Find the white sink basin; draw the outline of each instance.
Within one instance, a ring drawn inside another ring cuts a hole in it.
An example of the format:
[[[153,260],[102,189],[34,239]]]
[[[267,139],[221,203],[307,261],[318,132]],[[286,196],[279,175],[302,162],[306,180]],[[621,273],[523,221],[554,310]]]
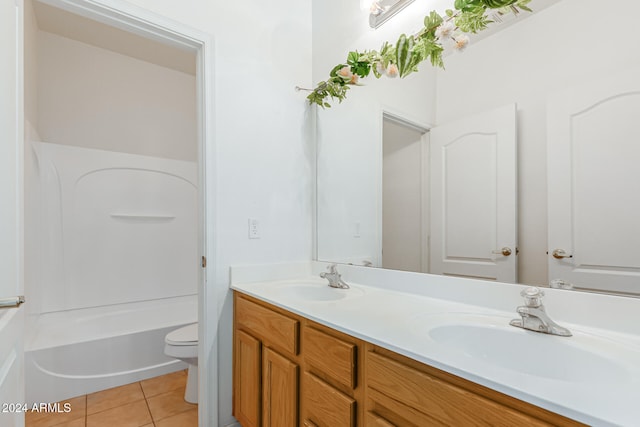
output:
[[[625,362],[629,355],[637,354],[614,341],[573,330],[574,337],[561,337],[529,331],[508,325],[509,318],[486,316],[475,314],[458,314],[453,313],[440,316],[429,316],[433,322],[424,319],[428,337],[444,351],[455,357],[470,358],[479,363],[492,365],[496,368],[522,374],[568,382],[586,382],[617,383],[626,382],[630,376],[630,364]]]
[[[277,292],[279,297],[284,299],[311,302],[330,302],[342,300],[363,295],[364,291],[360,288],[352,287],[345,289],[333,288],[327,285],[326,282],[320,283],[301,283],[297,282],[284,284],[278,287]]]

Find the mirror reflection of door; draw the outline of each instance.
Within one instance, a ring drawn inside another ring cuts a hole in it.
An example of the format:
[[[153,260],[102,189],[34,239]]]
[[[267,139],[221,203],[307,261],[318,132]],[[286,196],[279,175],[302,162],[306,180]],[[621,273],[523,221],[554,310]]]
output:
[[[463,118],[431,129],[430,170],[431,230],[430,261],[431,273],[513,283],[517,282],[517,203],[516,106],[512,104],[498,109]]]
[[[426,196],[425,169],[429,163],[426,159],[428,151],[428,135],[425,130],[398,119],[385,115],[383,123],[382,218],[382,268],[419,272],[428,272],[428,225]]]
[[[637,217],[640,206],[640,128],[637,123],[640,112],[640,84],[637,77],[640,70],[634,69],[564,90],[551,98],[548,105],[548,137],[549,279],[563,279],[582,289],[640,295],[640,258],[638,248],[640,240],[640,222]]]

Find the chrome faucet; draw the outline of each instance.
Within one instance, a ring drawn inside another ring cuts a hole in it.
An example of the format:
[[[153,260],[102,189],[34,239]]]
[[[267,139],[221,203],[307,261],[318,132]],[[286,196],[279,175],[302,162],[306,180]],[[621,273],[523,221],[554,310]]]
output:
[[[519,306],[516,311],[521,315],[521,319],[514,319],[510,321],[510,325],[533,331],[549,334],[568,337],[573,335],[567,328],[560,326],[550,319],[546,312],[542,302],[542,298],[545,293],[536,287],[528,287],[521,292],[521,296],[525,297],[525,306]]]
[[[349,285],[344,282],[341,277],[337,270],[337,264],[330,264],[327,268],[328,272],[320,273],[320,277],[329,280],[329,286],[331,287],[343,289],[348,289]]]

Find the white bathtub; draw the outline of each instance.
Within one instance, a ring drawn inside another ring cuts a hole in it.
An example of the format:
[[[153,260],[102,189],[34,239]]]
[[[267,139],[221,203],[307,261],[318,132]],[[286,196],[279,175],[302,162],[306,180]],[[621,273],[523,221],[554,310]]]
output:
[[[186,368],[187,365],[164,355],[164,337],[168,332],[181,326],[197,321],[197,295],[158,300],[42,314],[30,328],[25,345],[25,382],[27,403],[53,402],[145,379]]]

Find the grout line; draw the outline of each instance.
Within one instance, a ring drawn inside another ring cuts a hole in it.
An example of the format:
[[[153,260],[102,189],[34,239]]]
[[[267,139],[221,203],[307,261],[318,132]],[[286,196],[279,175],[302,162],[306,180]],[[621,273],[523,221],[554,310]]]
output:
[[[140,399],[136,399],[128,401],[127,402],[120,405],[100,410],[89,415],[93,415],[94,415],[113,410],[130,404],[139,402],[146,399],[144,397]],[[87,411],[87,418],[89,414]]]
[[[148,411],[151,418],[151,425],[155,427],[157,422],[165,419],[171,417],[193,410],[195,408],[188,408],[183,411],[180,411],[174,414],[156,420],[153,415],[150,408],[149,403],[149,399],[164,394],[173,393],[176,389],[180,389],[182,387],[177,387],[175,388],[156,395],[147,397],[142,386],[142,381],[138,381],[137,383],[141,389],[143,398],[126,403],[112,408],[108,408],[98,412],[92,413],[91,415],[99,414],[106,411],[115,409],[135,402],[139,402],[140,400],[144,400]],[[78,398],[84,398],[85,403],[85,407],[84,422],[84,426],[87,427],[88,423],[88,394],[80,396],[75,397]],[[184,374],[187,374],[187,370],[183,370]],[[197,409],[197,404],[193,406]],[[62,425],[64,421],[57,425]],[[171,374],[164,374],[169,376]]]
[[[151,419],[152,425],[155,427],[155,419],[152,412],[151,411],[148,400],[145,393],[144,392],[144,388],[143,390],[142,385],[140,381],[140,387],[142,388],[145,402],[146,405]]]

